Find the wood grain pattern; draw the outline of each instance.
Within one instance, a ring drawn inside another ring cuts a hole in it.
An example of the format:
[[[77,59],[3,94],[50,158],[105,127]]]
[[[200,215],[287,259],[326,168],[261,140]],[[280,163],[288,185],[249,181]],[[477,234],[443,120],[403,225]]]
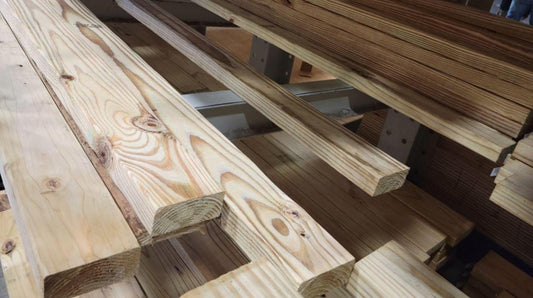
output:
[[[250,1],[234,0],[229,1],[263,18],[267,19],[285,30],[290,31],[312,41],[320,47],[342,55],[350,61],[346,66],[356,69],[363,73],[368,77],[376,79],[383,83],[379,78],[390,80],[392,84],[384,84],[391,88],[397,85],[407,86],[414,91],[464,114],[471,118],[487,125],[513,137],[517,137],[523,129],[531,111],[522,106],[456,78],[442,73],[433,67],[428,67],[415,60],[405,57],[383,47],[388,42],[374,43],[360,37],[359,30],[356,25],[343,17],[329,13],[325,9],[296,5],[303,2],[294,1],[289,4],[281,0],[256,0]],[[523,99],[533,103],[533,98],[529,89],[522,92]],[[352,30],[344,28],[356,27]]]
[[[526,137],[518,142],[512,155],[512,157],[517,159],[533,168],[533,136],[531,133],[530,135]]]
[[[510,293],[514,297],[520,298],[531,297],[533,294],[533,278],[515,266],[493,251],[489,251],[474,267],[471,273],[471,277],[476,279],[488,288],[490,292],[489,294],[496,295],[503,291]]]
[[[8,292],[10,298],[20,298],[39,297],[38,291],[33,280],[31,269],[25,254],[19,231],[16,225],[12,210],[5,210],[0,212],[0,241],[3,249],[0,253],[0,259]],[[135,278],[131,277],[125,280],[93,291],[79,296],[79,298],[109,298],[120,297],[143,298],[145,297]],[[10,248],[6,251],[4,248]]]
[[[226,296],[237,297],[301,297],[299,293],[295,291],[285,276],[276,270],[274,266],[266,259],[263,258],[242,266],[235,270],[230,272],[191,291],[182,296],[184,298],[207,297],[222,297]]]
[[[252,160],[284,191],[300,204],[345,247],[359,260],[393,239],[400,242],[422,261],[428,261],[428,253],[432,253],[441,248],[447,235],[440,232],[437,226],[432,226],[392,195],[397,191],[378,197],[376,201],[367,195],[318,158],[301,144],[286,134],[281,132],[260,136],[249,137],[233,142]],[[419,190],[421,205],[431,206],[437,201]],[[445,212],[440,218],[452,225],[453,217],[447,217],[446,214],[454,214],[448,207],[441,207]],[[466,234],[470,231],[457,227],[456,231]],[[405,192],[404,195],[411,196],[417,195]]]
[[[405,248],[393,241],[391,241],[365,258],[356,263],[354,271],[346,288],[348,292],[357,297],[468,297],[462,292],[424,264],[412,256]]]
[[[68,25],[61,21],[65,28],[71,28],[67,36],[78,36],[80,43],[92,50],[87,55],[104,52],[108,58],[106,66],[114,68],[106,79],[113,81],[120,77],[124,78],[120,85],[126,84],[132,87],[131,92],[139,95],[149,106],[151,115],[160,119],[168,131],[191,157],[200,162],[199,166],[206,169],[208,175],[227,192],[224,201],[223,227],[251,260],[264,256],[294,281],[296,287],[303,293],[321,293],[328,289],[345,283],[355,260],[345,249],[300,207],[269,180],[262,172],[199,113],[185,101],[181,95],[159,74],[149,66],[122,41],[118,38],[78,1],[50,0],[33,4],[41,6],[45,10],[65,11],[63,15],[74,22],[77,26]],[[96,44],[80,36],[80,30],[99,43]],[[288,229],[277,230],[273,223],[281,223]],[[64,20],[61,15],[54,13],[58,20]],[[302,216],[295,217],[291,211],[295,211]],[[93,24],[89,28],[78,24]],[[16,2],[20,5],[29,2]],[[26,45],[27,40],[20,39]],[[301,237],[302,231],[307,237]],[[126,101],[122,97],[120,102]]]
[[[11,209],[10,204],[6,193],[5,190],[1,190],[0,193],[0,212],[6,210]]]
[[[320,157],[359,187],[374,196],[399,188],[404,182],[408,171],[407,167],[324,115],[304,101],[265,76],[258,73],[250,66],[210,42],[203,36],[190,27],[151,2],[143,0],[118,0],[117,4],[147,26],[171,45],[227,86],[248,103],[284,130],[305,144]]]
[[[472,50],[468,45],[472,40],[463,40],[464,44],[457,44],[454,34],[459,35],[465,31],[462,26],[453,28],[445,33],[451,36],[451,41],[439,37],[443,30],[438,28],[430,31],[435,19],[431,18],[422,20],[426,25],[419,28],[406,25],[399,21],[389,15],[385,16],[381,16],[382,11],[377,12],[371,9],[359,9],[361,5],[354,5],[355,0],[334,0],[330,1],[318,0],[308,0],[312,3],[358,21],[366,25],[380,30],[385,31],[394,36],[450,58],[478,69],[495,75],[507,81],[524,87],[531,90],[530,82],[533,74],[530,69],[515,65],[516,62],[511,63],[494,58],[492,53],[486,53],[478,48]],[[505,48],[509,48],[509,46],[501,42],[493,42],[492,46],[499,46]],[[397,16],[404,12],[405,8],[403,8],[393,16]],[[424,18],[424,14],[413,18]],[[368,2],[362,3],[371,5],[375,2]],[[439,24],[444,25],[444,21]],[[393,5],[393,2],[387,2]]]
[[[141,76],[137,76],[128,66],[137,56],[123,60],[118,59],[125,46],[102,24],[80,3],[73,1],[27,1],[5,1],[2,10],[26,52],[33,60],[67,111],[72,117],[102,164],[107,170],[115,183],[130,202],[137,215],[152,237],[159,237],[218,216],[220,212],[223,196],[220,186],[212,180],[195,157],[187,153],[184,147],[151,110],[146,98],[160,96],[157,89],[146,89]],[[108,34],[105,40],[103,34]]]
[[[492,103],[506,106],[505,100],[510,100],[520,104],[530,109],[533,108],[533,96],[530,89],[503,80],[496,74],[491,74],[419,46],[411,42],[389,35],[388,28],[379,27],[382,31],[375,28],[369,27],[362,23],[364,16],[370,14],[368,18],[380,22],[390,22],[389,18],[382,21],[381,16],[375,16],[355,6],[350,6],[348,10],[353,9],[353,14],[345,11],[341,14],[328,10],[328,6],[324,8],[302,0],[291,1],[291,8],[304,14],[311,18],[326,22],[339,29],[346,31],[356,37],[360,47],[368,47],[375,49],[369,53],[355,50],[369,59],[376,60],[378,51],[389,58],[405,72],[410,69],[421,77],[432,82],[442,82],[434,87],[440,89],[444,88],[457,93],[453,96],[447,93],[455,102],[465,102],[464,106],[451,105],[450,107],[460,111],[468,107],[477,108],[481,106],[480,102],[485,104]],[[436,97],[436,93],[430,91],[430,96]],[[483,90],[474,88],[470,85],[477,86]]]
[[[40,296],[63,296],[80,294],[121,280],[133,274],[139,262],[140,249],[135,238],[111,196],[63,118],[8,27],[2,18],[0,23],[1,43],[0,67],[2,75],[0,82],[0,158],[2,165],[0,169],[26,251],[37,291]]]
[[[509,149],[513,145],[513,141],[499,132],[432,101],[401,86],[395,86],[395,92],[381,84],[389,80],[371,78],[360,72],[349,67],[350,62],[334,52],[326,50],[295,34],[287,31],[264,19],[258,17],[224,0],[193,0],[194,2],[228,20],[232,20],[237,25],[289,52],[294,54],[345,81],[358,89],[409,116],[421,123],[492,160],[499,160]]]

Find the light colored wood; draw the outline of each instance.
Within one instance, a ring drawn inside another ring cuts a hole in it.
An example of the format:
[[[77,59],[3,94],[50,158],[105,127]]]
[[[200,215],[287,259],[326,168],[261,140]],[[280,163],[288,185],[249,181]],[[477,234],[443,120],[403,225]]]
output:
[[[143,25],[138,23],[130,23],[106,22],[106,24],[140,56],[152,67],[158,72],[182,94],[223,90],[228,89],[214,78],[205,72],[192,61],[173,48],[167,43]]]
[[[297,297],[302,297],[294,289],[283,274],[277,271],[273,265],[267,259],[262,258],[228,273],[208,283],[189,292],[182,296],[184,298],[209,297]]]
[[[468,74],[469,68],[453,61],[440,61],[439,65],[432,64],[438,61],[442,56],[394,38],[385,33],[362,25],[301,0],[295,0],[290,3],[274,0],[256,0],[250,1],[230,0],[232,2],[255,13],[288,31],[299,34],[323,48],[339,54],[353,62],[345,65],[366,73],[368,77],[382,78],[392,81],[393,85],[386,85],[390,88],[394,88],[394,84],[407,86],[411,89],[433,100],[513,137],[517,137],[524,127],[533,106],[533,96],[530,90],[507,83],[501,90],[513,90],[520,91],[517,97],[521,101],[528,104],[529,108],[524,107],[496,93],[494,88],[502,80],[498,77],[478,71]],[[473,76],[486,83],[479,88],[469,82]],[[431,61],[430,66],[418,60]],[[268,5],[270,12],[261,8]]]
[[[518,142],[512,155],[513,157],[530,166],[531,167],[533,167],[533,136],[531,133],[530,135],[526,137]]]
[[[347,61],[333,52],[318,48],[309,41],[297,35],[287,31],[266,20],[253,15],[246,11],[224,0],[192,0],[194,2],[226,19],[231,20],[237,25],[291,53],[296,55],[318,67],[347,82],[356,88],[377,99],[436,131],[458,142],[491,160],[498,160],[503,157],[514,143],[511,139],[479,122],[474,121],[405,88],[396,85],[397,91],[390,90],[372,78],[364,76],[346,66]]]
[[[447,235],[447,244],[453,247],[470,234],[474,227],[474,223],[469,220],[441,202],[411,183],[407,182],[402,188],[391,193],[391,195],[403,203],[436,227],[438,229]]]
[[[533,278],[503,258],[493,251],[491,251],[475,265],[471,273],[471,278],[475,278],[489,289],[493,296],[503,291],[506,291],[513,295],[514,298],[531,297],[533,294]]]
[[[233,142],[248,156],[284,191],[300,204],[344,246],[358,259],[366,256],[391,240],[396,240],[404,245],[422,261],[428,261],[428,253],[436,252],[444,243],[446,236],[388,193],[373,199],[356,187],[303,146],[285,133],[280,132],[271,134],[246,138]],[[421,198],[429,200],[427,204],[432,204],[430,198],[425,196]]]
[[[349,282],[346,288],[348,292],[357,297],[468,297],[426,265],[422,263],[418,260],[404,248],[396,242],[391,241],[365,258],[357,262]]]
[[[505,185],[498,184],[494,189],[490,197],[490,200],[530,225],[533,225],[533,202],[531,196],[527,197],[522,196],[521,194],[510,188],[503,186]]]
[[[46,3],[34,3],[33,9],[40,7],[48,11],[65,11],[63,15],[70,21],[61,28],[72,28],[66,32],[70,36],[77,36],[78,43],[92,50],[85,55],[107,55],[106,66],[114,68],[104,79],[113,81],[123,77],[123,83],[132,87],[131,92],[140,96],[149,104],[150,112],[163,123],[170,134],[181,144],[189,155],[200,162],[199,166],[206,169],[208,174],[226,193],[222,218],[222,226],[250,259],[256,259],[264,256],[294,281],[295,285],[301,293],[317,294],[346,282],[355,260],[343,247],[300,207],[269,180],[256,165],[252,162],[191,106],[184,99],[174,88],[118,38],[80,3],[76,0],[60,1],[47,0]],[[89,24],[92,26],[72,26],[70,22],[81,24]],[[82,37],[80,32],[84,32],[90,39]],[[20,39],[26,47],[28,39]],[[54,14],[55,18],[62,19],[61,15]],[[293,211],[302,216],[293,216]],[[302,232],[309,237],[301,237]],[[122,103],[126,98],[119,98]]]
[[[257,72],[234,56],[226,52],[190,27],[165,11],[152,2],[144,0],[117,0],[118,5],[147,26],[171,45],[227,86],[248,103],[285,131],[306,145],[321,158],[370,195],[375,196],[402,187],[409,169],[388,155],[352,133],[341,125],[328,118],[310,105],[265,76]]]
[[[2,76],[0,83],[0,160],[2,164],[0,170],[22,238],[39,296],[56,296],[77,295],[121,280],[133,274],[139,262],[140,248],[135,238],[111,196],[37,75],[7,25],[2,19],[0,25],[1,39],[0,72]]]
[[[150,101],[159,96],[158,90],[145,86],[141,76],[136,76],[134,66],[130,66],[139,56],[125,57],[122,53],[124,44],[99,21],[81,4],[76,1],[25,1],[4,1],[2,11],[26,52],[31,58],[65,109],[73,118],[83,135],[115,183],[126,197],[137,215],[152,237],[159,238],[165,235],[218,216],[222,205],[223,192],[218,184],[212,180],[195,156],[188,153],[184,147],[151,110]]]
[[[24,298],[39,297],[38,290],[33,280],[32,272],[24,251],[24,244],[22,243],[19,231],[16,225],[12,210],[5,210],[0,212],[0,241],[2,248],[0,255],[0,259],[8,292],[10,298]],[[143,298],[145,297],[135,278],[131,277],[125,280],[93,291],[79,296],[79,298],[111,298],[120,297]]]

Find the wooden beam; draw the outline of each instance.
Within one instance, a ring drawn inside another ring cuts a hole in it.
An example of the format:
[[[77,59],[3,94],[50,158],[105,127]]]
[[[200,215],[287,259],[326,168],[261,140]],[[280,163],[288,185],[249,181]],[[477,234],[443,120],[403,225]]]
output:
[[[251,67],[212,43],[206,38],[187,25],[168,13],[152,2],[144,0],[117,0],[118,5],[147,26],[171,45],[216,78],[277,125],[306,145],[321,158],[370,195],[376,196],[398,188],[403,185],[408,171],[407,167],[324,115],[304,101],[265,76],[258,73]]]
[[[197,158],[187,152],[184,147],[151,110],[150,101],[160,96],[159,90],[144,84],[143,77],[137,75],[134,62],[139,56],[126,57],[122,52],[125,44],[106,28],[107,37],[102,36],[104,26],[87,8],[75,1],[51,1],[47,3],[40,1],[4,1],[2,11],[26,52],[33,60],[69,115],[74,119],[85,139],[99,158],[99,162],[106,168],[115,183],[126,197],[141,221],[153,238],[160,238],[199,223],[219,216],[223,197],[223,192],[218,184],[211,179]]]
[[[347,292],[356,297],[397,297],[401,296],[418,297],[467,297],[467,296],[437,273],[415,258],[404,248],[396,242],[391,241],[365,258],[357,262],[349,282],[346,288]]]
[[[370,9],[362,9],[361,5],[354,5],[355,2],[362,3],[360,0],[334,0],[330,1],[320,0],[309,0],[309,2],[334,12],[371,27],[388,33],[396,37],[415,44],[418,46],[445,56],[475,68],[495,75],[507,81],[524,87],[531,90],[530,82],[533,74],[530,69],[497,59],[490,52],[486,53],[478,47],[477,49],[473,49],[463,44],[456,42],[457,35],[464,34],[464,29],[456,26],[445,33],[451,36],[449,41],[438,36],[443,32],[442,28],[427,32],[432,27],[439,27],[432,23],[436,21],[434,18],[427,18],[423,21],[426,25],[419,28],[414,27],[404,24],[389,16],[384,17],[380,15],[383,11],[379,13]],[[509,48],[509,45],[501,42],[492,42],[491,45],[496,46],[503,45],[504,48]],[[415,17],[409,15],[412,20],[425,17],[421,15]],[[405,9],[401,8],[395,15],[400,15]],[[367,2],[363,3],[372,5],[375,2]],[[526,60],[522,65],[531,63]],[[445,22],[440,22],[439,25],[444,26]],[[464,42],[467,44],[473,40],[467,40]],[[395,5],[394,3],[389,1],[388,4]],[[522,50],[522,55],[526,52]]]
[[[519,141],[512,155],[513,157],[530,166],[531,167],[533,167],[533,136],[531,133],[530,135]]]
[[[408,89],[401,86],[396,86],[396,91],[391,90],[379,82],[388,80],[376,80],[346,66],[349,62],[334,52],[319,48],[311,42],[293,33],[287,31],[267,20],[256,16],[224,0],[193,0],[194,2],[226,19],[231,20],[237,25],[291,53],[345,81],[358,89],[416,120],[417,121],[463,145],[491,160],[499,160],[507,153],[514,142],[499,132],[415,93]]]
[[[1,43],[0,70],[2,77],[0,81],[0,160],[2,164],[0,170],[21,235],[32,271],[36,289],[40,296],[65,296],[81,294],[121,280],[133,274],[139,262],[140,248],[135,238],[111,196],[56,106],[5,22],[0,18]]]
[[[68,45],[75,45],[85,56],[97,59],[84,71],[89,71],[94,67],[104,67],[94,78],[105,85],[128,87],[129,91],[117,99],[118,103],[126,102],[128,94],[136,94],[137,103],[144,101],[145,112],[151,115],[150,119],[161,119],[154,123],[158,129],[164,124],[165,128],[163,135],[180,144],[191,158],[198,161],[198,172],[206,168],[208,177],[198,176],[206,181],[213,180],[226,192],[222,217],[222,226],[248,257],[253,260],[264,256],[289,277],[302,294],[317,294],[346,283],[355,260],[346,250],[299,206],[270,181],[255,164],[251,161],[191,106],[183,98],[165,79],[148,65],[77,0],[62,1],[50,0],[46,2],[26,0],[22,2],[9,0],[24,16],[28,13],[25,8],[31,8],[36,16],[52,17],[61,24],[60,29],[66,31],[56,37],[77,37]],[[50,70],[49,61],[42,58],[29,40],[30,34],[17,25],[18,32],[26,34],[20,40],[25,47],[30,47],[37,63],[45,65],[49,76],[58,82],[57,70]],[[79,84],[88,77],[83,76],[65,84]],[[11,15],[10,26],[18,24],[17,19]],[[70,52],[61,47],[72,57],[77,57],[80,52]],[[1,3],[2,11],[12,11]],[[79,61],[78,67],[84,66],[85,61]],[[59,29],[52,25],[51,32]],[[38,13],[38,8],[42,8],[43,14]],[[56,89],[65,88],[63,84]],[[50,41],[43,40],[43,45]]]
[[[286,277],[275,269],[275,268],[267,259],[263,258],[242,266],[210,282],[187,293],[181,297],[185,298],[206,297],[221,297],[225,296],[238,297],[301,297],[301,295],[294,290]]]
[[[1,190],[0,193],[0,212],[6,210],[11,209],[10,204],[6,193],[5,190]]]
[[[34,282],[32,272],[25,253],[25,249],[18,229],[12,211],[8,209],[0,212],[0,241],[1,248],[0,255],[0,262],[1,262],[8,293],[10,298],[16,298],[39,297],[39,292]],[[109,298],[120,297],[145,298],[143,293],[135,278],[131,277],[125,280],[93,291],[79,296],[79,298]]]

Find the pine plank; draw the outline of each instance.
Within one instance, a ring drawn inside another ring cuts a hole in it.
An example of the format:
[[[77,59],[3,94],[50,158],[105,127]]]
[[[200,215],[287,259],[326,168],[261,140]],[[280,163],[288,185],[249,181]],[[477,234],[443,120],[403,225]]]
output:
[[[286,277],[279,273],[271,263],[264,258],[251,262],[214,280],[183,295],[184,298],[203,297],[221,297],[225,296],[238,297],[302,297],[291,286]]]
[[[138,56],[126,57],[123,53],[125,45],[114,35],[82,5],[75,1],[27,1],[8,1],[2,5],[2,11],[26,52],[32,59],[69,115],[74,119],[85,139],[99,158],[99,162],[106,168],[114,182],[126,197],[152,238],[160,238],[190,226],[218,216],[222,205],[223,191],[200,164],[199,160],[187,152],[184,147],[151,110],[150,101],[161,94],[156,89],[148,87],[136,73],[134,63]]]
[[[530,133],[529,135],[518,142],[512,155],[513,157],[530,166],[531,167],[533,167],[533,137]]]
[[[20,298],[39,297],[38,290],[33,280],[32,272],[25,253],[24,245],[21,239],[20,233],[16,225],[14,216],[11,210],[8,209],[0,212],[0,241],[2,248],[0,255],[0,261],[2,264],[2,268],[7,286],[8,293],[10,298]],[[80,298],[109,298],[120,297],[143,298],[145,297],[135,278],[131,277],[125,280],[93,291],[77,297]]]
[[[515,297],[520,298],[531,297],[533,294],[533,278],[503,258],[493,251],[491,251],[481,259],[474,267],[471,273],[471,277],[476,279],[488,288],[493,295],[496,295],[503,291],[507,291]]]
[[[430,269],[427,265],[423,264],[398,243],[391,241],[365,258],[357,262],[354,268],[351,279],[346,288],[348,292],[357,297],[468,297],[456,288],[437,273]]]
[[[438,85],[438,89],[445,87],[457,92],[459,96],[451,96],[455,102],[461,101],[466,102],[462,108],[469,106],[475,109],[483,104],[487,105],[488,101],[504,106],[508,105],[501,99],[511,100],[528,108],[533,108],[533,96],[530,89],[503,80],[497,75],[488,73],[426,49],[409,42],[388,34],[388,32],[369,27],[354,20],[362,21],[361,14],[368,13],[357,7],[352,8],[359,13],[355,15],[346,13],[338,14],[325,8],[320,7],[303,0],[291,1],[290,8],[303,13],[307,16],[330,24],[351,34],[357,38],[357,42],[362,46],[378,49],[366,54],[358,50],[368,58],[374,57],[377,51],[387,53],[384,48],[400,56],[388,54],[390,60],[394,60],[398,66],[401,59],[408,67],[401,67],[405,71],[410,68],[421,77],[433,82],[438,81],[442,83]],[[472,87],[470,84],[493,93],[493,95]],[[430,68],[420,67],[418,63],[429,67]],[[450,108],[459,108],[455,105]],[[497,94],[500,98],[493,96]]]
[[[264,19],[258,17],[225,0],[193,0],[193,2],[213,12],[226,19],[231,20],[237,25],[289,52],[294,54],[345,81],[356,88],[377,99],[436,131],[456,141],[489,159],[494,161],[501,159],[515,142],[497,131],[430,100],[402,86],[394,86],[396,92],[384,86],[381,82],[389,82],[381,77],[378,82],[375,78],[367,76],[348,67],[349,62],[334,52],[319,48],[311,42],[296,34],[287,31]]]
[[[415,17],[424,20],[418,22],[425,22],[425,26],[412,27],[395,18],[405,11],[405,7],[386,16],[382,16],[384,10],[363,9],[362,5],[373,5],[373,3],[356,0],[334,0],[330,1],[318,0],[308,0],[312,3],[324,8],[353,19],[361,23],[376,29],[387,32],[392,35],[426,49],[440,54],[483,71],[497,76],[507,81],[531,90],[530,82],[533,74],[530,69],[515,65],[516,61],[509,62],[494,58],[495,52],[485,51],[479,47],[472,49],[469,45],[473,39],[462,39],[462,44],[454,38],[458,35],[465,33],[461,26],[456,26],[448,32],[443,33],[452,40],[443,39],[439,35],[444,31],[431,23],[437,20],[419,15]],[[509,45],[496,41],[487,48],[500,46],[509,48]],[[446,23],[441,21],[438,25],[445,27]],[[388,4],[397,5],[389,1]],[[408,17],[413,18],[411,13]]]
[[[22,236],[37,291],[40,297],[76,295],[116,282],[133,275],[139,261],[140,249],[136,239],[108,191],[87,157],[8,27],[2,18],[0,22],[1,42],[0,68],[2,75],[0,83],[0,158],[2,165],[0,169],[13,212]]]
[[[206,169],[209,176],[226,192],[222,217],[222,226],[248,257],[253,260],[264,256],[293,280],[296,288],[303,294],[317,294],[346,282],[355,259],[299,206],[270,181],[252,162],[191,106],[184,99],[175,89],[116,36],[78,1],[74,0],[67,1],[47,0],[46,3],[34,3],[33,10],[40,6],[47,11],[55,7],[57,12],[65,11],[65,14],[53,14],[58,20],[65,16],[79,26],[74,26],[63,23],[65,28],[72,28],[68,35],[78,36],[79,43],[91,49],[90,55],[96,53],[108,57],[106,66],[113,67],[112,75],[105,78],[112,81],[122,77],[124,84],[131,86],[131,91],[140,96],[149,103],[149,112],[159,119],[178,142],[183,145],[186,152],[200,162],[199,166]],[[96,44],[76,32],[85,32]],[[292,216],[292,210],[301,215],[300,217]],[[100,45],[106,44],[104,54]],[[21,39],[26,47],[27,40]],[[299,236],[302,232],[309,237]],[[82,26],[78,24],[89,24],[92,26]],[[273,226],[272,222],[282,224]],[[286,229],[277,230],[280,226]]]
[[[322,161],[302,145],[283,133],[274,133],[267,135],[246,138],[233,142],[248,156],[280,187],[300,204],[344,246],[358,259],[366,256],[392,239],[399,241],[406,246],[422,261],[427,261],[428,257],[427,253],[432,253],[439,249],[444,242],[446,236],[427,223],[408,208],[391,196],[383,195],[374,200],[360,190]]]
[[[528,118],[531,110],[485,90],[481,88],[477,88],[468,83],[449,75],[441,73],[439,68],[426,66],[385,48],[382,44],[391,44],[387,41],[372,42],[360,37],[361,30],[357,25],[343,17],[330,13],[324,9],[297,5],[305,2],[297,1],[289,3],[278,3],[274,0],[255,0],[251,1],[235,0],[229,1],[258,15],[270,21],[286,30],[302,36],[323,48],[340,54],[354,63],[345,65],[366,73],[367,77],[380,78],[391,81],[389,88],[399,85],[404,85],[415,91],[474,119],[513,137],[517,137],[523,129]],[[533,101],[531,90],[524,89],[521,97],[532,105]],[[376,37],[376,33],[372,31],[371,36]]]
[[[388,155],[352,133],[276,83],[265,76],[256,72],[253,68],[242,62],[236,57],[210,42],[203,36],[187,25],[168,13],[152,2],[143,0],[118,0],[117,4],[147,26],[171,45],[223,83],[278,126],[305,144],[325,161],[370,195],[376,196],[398,188],[404,183],[408,168]]]

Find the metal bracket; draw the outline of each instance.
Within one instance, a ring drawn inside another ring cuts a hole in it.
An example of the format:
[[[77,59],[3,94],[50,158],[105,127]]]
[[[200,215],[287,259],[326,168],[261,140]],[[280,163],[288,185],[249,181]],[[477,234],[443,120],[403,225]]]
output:
[[[249,63],[259,72],[264,74],[278,83],[283,84],[289,84],[294,60],[294,56],[265,41],[254,35],[252,42],[252,46],[250,54]]]

